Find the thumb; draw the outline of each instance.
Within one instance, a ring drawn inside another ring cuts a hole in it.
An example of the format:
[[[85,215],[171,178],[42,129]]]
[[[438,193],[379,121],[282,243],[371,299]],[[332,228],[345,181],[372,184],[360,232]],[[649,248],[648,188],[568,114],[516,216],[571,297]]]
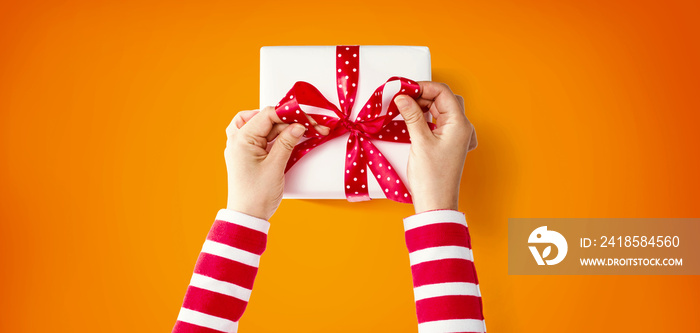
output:
[[[278,135],[274,143],[273,143],[267,158],[271,163],[279,165],[283,170],[295,146],[300,140],[306,129],[302,124],[294,124],[289,126]]]
[[[406,124],[412,141],[415,140],[423,140],[430,137],[432,133],[424,117],[422,110],[415,100],[405,95],[400,95],[393,99]]]

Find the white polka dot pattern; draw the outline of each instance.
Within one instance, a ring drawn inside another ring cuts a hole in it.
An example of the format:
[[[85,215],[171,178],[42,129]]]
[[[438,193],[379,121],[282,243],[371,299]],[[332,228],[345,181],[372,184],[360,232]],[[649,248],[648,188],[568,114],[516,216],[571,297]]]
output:
[[[338,104],[331,103],[313,85],[302,81],[296,82],[292,88],[276,107],[277,114],[284,123],[300,123],[306,127],[305,140],[296,146],[287,165],[287,171],[300,159],[316,147],[346,133],[350,133],[346,148],[345,177],[345,194],[349,201],[369,201],[367,170],[368,166],[387,198],[398,202],[411,203],[411,196],[393,167],[381,152],[371,143],[372,139],[394,142],[410,143],[410,138],[404,121],[392,120],[400,114],[392,99],[400,94],[405,94],[415,99],[420,96],[420,86],[414,81],[400,77],[392,77],[385,83],[376,89],[367,102],[361,106],[357,117],[353,122],[349,119],[355,100],[359,83],[359,59],[361,55],[359,46],[336,46],[336,77]],[[388,104],[384,109],[384,95],[387,84],[396,81],[400,82],[400,86]],[[308,113],[301,109],[300,104],[333,111],[338,117],[330,117],[326,114],[318,114]],[[330,127],[330,135],[322,136],[314,128],[314,124]],[[432,129],[434,124],[429,123]]]

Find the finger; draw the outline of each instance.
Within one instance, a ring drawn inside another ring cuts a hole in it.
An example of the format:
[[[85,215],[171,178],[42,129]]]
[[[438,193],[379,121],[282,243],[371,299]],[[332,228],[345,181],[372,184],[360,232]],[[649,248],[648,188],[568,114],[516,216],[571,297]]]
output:
[[[446,84],[427,81],[417,82],[421,88],[420,91],[420,98],[433,101],[431,108],[435,108],[439,116],[446,115],[448,119],[456,119],[464,117],[464,111],[455,95]]]
[[[320,125],[316,125],[315,124],[314,129],[322,135],[325,136],[330,134],[330,128],[326,126]]]
[[[474,149],[478,146],[478,142],[476,133],[474,128],[473,125],[470,124],[472,129],[472,132],[468,147],[467,152],[468,152]]]
[[[289,127],[289,124],[277,124],[272,127],[272,129],[266,138],[267,142],[270,142],[274,140],[282,131],[288,127]]]
[[[439,113],[435,107],[433,107],[434,101],[420,98],[415,101],[421,106],[422,110],[430,112],[434,120],[439,118]]]
[[[270,163],[282,170],[284,170],[288,160],[295,146],[300,140],[306,129],[302,124],[293,124],[281,132],[272,145],[272,146],[266,159],[266,163]]]
[[[459,95],[456,95],[457,98],[459,103],[460,104],[463,111],[465,111],[465,103],[463,97]],[[473,126],[465,114],[464,117],[465,120],[466,118],[466,123],[470,125],[472,129],[472,132],[474,132],[474,128]],[[474,137],[475,139],[475,136]]]
[[[400,95],[393,99],[406,124],[412,141],[415,140],[424,140],[431,137],[432,133],[424,117],[421,107],[411,97],[404,95]]]
[[[465,108],[464,101],[463,97],[459,95],[455,95],[455,96],[457,99],[460,105],[462,110],[466,109]]]
[[[289,126],[289,124],[278,124],[274,125],[271,131],[266,138],[267,142],[270,142],[274,140],[283,130]],[[319,125],[315,125],[314,128],[319,133],[324,136],[329,134],[330,132],[330,128],[325,126]]]
[[[266,107],[255,115],[244,125],[240,129],[240,133],[256,138],[266,138],[271,131],[274,125],[284,123],[277,115],[273,107]]]
[[[438,119],[440,114],[435,106],[435,104],[433,100],[429,100],[421,98],[420,98],[416,100],[419,105],[425,110],[429,111],[433,117],[434,119]],[[464,100],[462,96],[458,95],[455,95],[460,106],[462,110],[465,110]],[[467,123],[469,123],[469,121],[467,118]],[[465,117],[466,119],[466,114]]]
[[[258,110],[252,110],[248,111],[241,111],[236,114],[229,125],[226,129],[227,136],[231,136],[255,115],[260,111]]]

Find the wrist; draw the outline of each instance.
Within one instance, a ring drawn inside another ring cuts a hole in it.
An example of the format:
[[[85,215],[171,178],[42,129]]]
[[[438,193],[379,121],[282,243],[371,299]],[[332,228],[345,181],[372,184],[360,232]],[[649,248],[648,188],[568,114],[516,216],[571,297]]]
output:
[[[261,205],[249,204],[238,202],[233,202],[229,201],[227,205],[226,209],[234,211],[241,213],[257,218],[267,221],[271,218],[272,214],[266,211]]]
[[[434,195],[422,196],[418,195],[413,197],[413,201],[415,213],[418,214],[429,211],[440,210],[458,210],[458,195]]]

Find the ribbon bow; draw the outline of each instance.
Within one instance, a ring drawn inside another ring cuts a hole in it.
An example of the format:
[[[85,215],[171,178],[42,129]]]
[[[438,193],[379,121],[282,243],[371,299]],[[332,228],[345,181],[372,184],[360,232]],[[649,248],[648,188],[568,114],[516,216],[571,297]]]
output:
[[[370,200],[367,183],[367,166],[388,198],[397,202],[412,203],[411,196],[395,169],[371,141],[373,139],[393,142],[410,143],[410,139],[405,122],[392,120],[400,114],[392,99],[401,93],[415,98],[419,97],[420,86],[414,81],[400,77],[392,77],[376,89],[354,120],[349,119],[356,97],[359,74],[359,46],[336,46],[336,78],[339,107],[330,102],[311,84],[301,81],[297,81],[276,107],[276,113],[284,123],[302,123],[307,129],[305,135],[308,139],[298,144],[293,151],[286,167],[285,173],[300,159],[316,147],[346,133],[350,133],[347,143],[345,169],[345,195],[350,202]],[[388,100],[384,98],[384,86],[395,81],[400,82],[400,90]],[[319,124],[330,128],[330,133],[326,136],[322,136],[310,125],[307,117],[311,118]],[[337,117],[331,116],[327,113],[308,113],[301,109],[300,105],[304,105],[332,111]]]

